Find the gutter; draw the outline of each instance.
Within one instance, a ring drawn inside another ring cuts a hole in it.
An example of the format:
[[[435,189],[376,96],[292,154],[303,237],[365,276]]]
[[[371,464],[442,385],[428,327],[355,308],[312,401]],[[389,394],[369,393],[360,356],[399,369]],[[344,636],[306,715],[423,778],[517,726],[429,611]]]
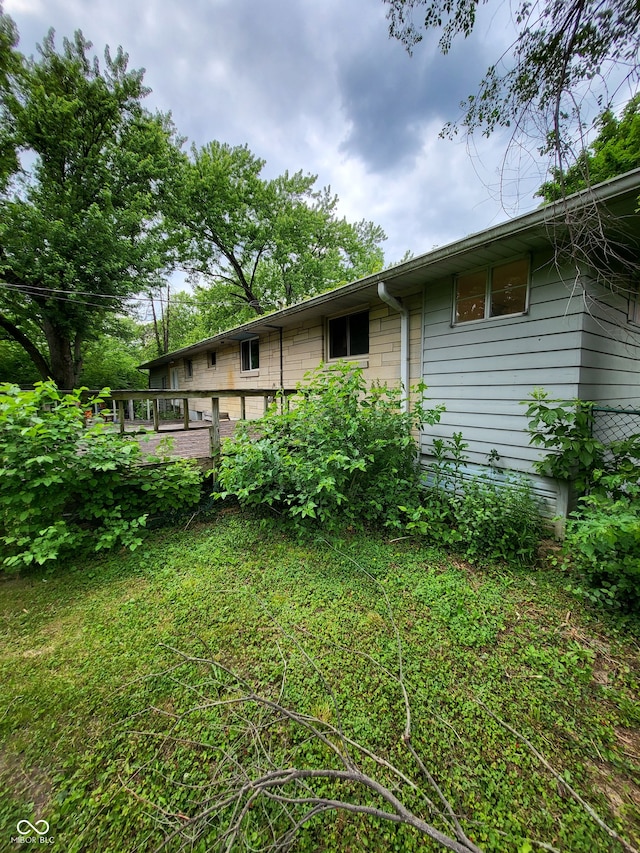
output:
[[[640,167],[630,172],[569,196],[565,199],[536,209],[513,219],[458,240],[366,277],[302,301],[208,338],[139,365],[140,369],[148,369],[165,364],[174,359],[197,353],[226,339],[233,339],[240,331],[244,334],[251,334],[254,328],[266,325],[271,318],[282,324],[302,310],[324,306],[339,296],[353,295],[366,288],[371,287],[419,270],[427,272],[429,268],[443,260],[451,260],[465,255],[479,247],[484,247],[508,237],[519,237],[541,228],[549,231],[557,224],[561,226],[567,213],[591,203],[604,203],[620,199],[633,193],[636,197],[640,188]]]
[[[404,394],[404,410],[409,412],[409,399],[410,393],[409,389],[410,375],[409,350],[409,309],[387,291],[386,281],[378,281],[378,295],[381,300],[400,315],[401,321],[400,352],[400,379]]]

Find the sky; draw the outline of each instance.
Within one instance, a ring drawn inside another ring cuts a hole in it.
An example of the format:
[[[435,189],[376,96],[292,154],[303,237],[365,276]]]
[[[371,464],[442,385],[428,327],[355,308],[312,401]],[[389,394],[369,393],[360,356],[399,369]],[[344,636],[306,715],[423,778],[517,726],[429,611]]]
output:
[[[371,220],[382,226],[388,238],[384,246],[386,264],[398,262],[408,250],[416,256],[534,208],[539,202],[533,194],[544,178],[544,164],[529,150],[512,148],[505,162],[506,138],[500,135],[470,140],[462,134],[454,141],[438,138],[444,123],[458,118],[460,101],[474,92],[486,68],[500,56],[513,38],[505,11],[482,5],[473,36],[442,57],[434,41],[425,39],[410,56],[400,42],[390,39],[383,0],[181,0],[4,0],[4,11],[14,19],[20,34],[20,51],[30,56],[51,26],[55,29],[57,46],[79,28],[101,56],[107,43],[113,52],[120,44],[129,55],[130,68],[146,68],[145,83],[153,90],[145,105],[152,110],[170,111],[179,132],[198,148],[215,139],[233,145],[247,144],[253,153],[266,161],[264,177],[300,170],[317,175],[317,188],[329,186],[340,199],[339,213],[350,221]]]

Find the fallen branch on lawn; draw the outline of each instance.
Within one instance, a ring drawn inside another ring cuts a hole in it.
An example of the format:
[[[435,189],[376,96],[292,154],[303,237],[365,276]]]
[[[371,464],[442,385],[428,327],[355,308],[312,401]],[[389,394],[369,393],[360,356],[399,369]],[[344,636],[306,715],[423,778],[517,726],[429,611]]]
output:
[[[545,758],[526,737],[499,717],[480,700],[476,699],[476,703],[480,706],[504,728],[518,738],[556,779],[564,789],[610,837],[619,842],[628,853],[638,853],[638,850],[623,838],[600,817],[595,811],[571,786],[564,777],[553,768]]]
[[[460,817],[412,743],[411,701],[404,677],[402,640],[385,587],[355,560],[345,554],[382,593],[395,639],[397,662],[394,673],[366,652],[360,652],[380,674],[389,678],[401,692],[404,709],[404,727],[401,738],[414,769],[402,768],[347,735],[333,688],[319,666],[299,640],[270,617],[308,663],[333,706],[326,713],[306,714],[284,705],[287,662],[278,645],[283,668],[278,686],[259,690],[233,668],[206,650],[205,656],[195,656],[165,645],[188,666],[205,667],[211,676],[198,686],[177,676],[176,666],[167,671],[179,687],[192,693],[195,701],[187,711],[177,714],[155,709],[173,724],[168,732],[146,733],[160,739],[156,757],[173,745],[207,751],[211,777],[197,786],[174,778],[174,784],[189,790],[189,805],[178,810],[157,809],[157,821],[165,836],[155,851],[188,849],[205,837],[210,850],[244,849],[266,853],[290,850],[304,824],[328,811],[358,814],[411,827],[446,849],[462,853],[483,853],[463,829]],[[590,805],[559,775],[527,739],[476,699],[477,704],[525,745],[595,822],[629,853],[639,853],[600,818]],[[206,714],[207,742],[181,737],[181,727],[190,715]],[[556,848],[546,842],[522,838],[538,848],[557,853]],[[506,835],[468,817],[467,824]],[[133,775],[144,774],[151,762],[136,769]]]
[[[221,725],[227,730],[238,726],[243,753],[240,760],[228,749],[205,799],[197,805],[192,818],[180,822],[155,850],[161,851],[180,837],[187,846],[206,832],[212,849],[231,850],[236,843],[245,843],[246,823],[252,824],[257,809],[262,809],[263,825],[268,828],[272,839],[259,849],[266,851],[288,850],[303,825],[316,816],[328,811],[341,811],[367,815],[413,827],[445,848],[460,853],[481,853],[480,849],[467,837],[452,807],[433,777],[418,758],[419,765],[440,805],[428,796],[422,788],[392,763],[347,736],[341,728],[315,716],[300,713],[254,691],[246,680],[220,661],[192,656],[167,646],[187,663],[205,665],[222,676],[217,686],[223,698],[203,701],[191,710],[221,711]],[[309,743],[322,745],[325,756],[335,765],[315,769],[289,765],[287,761],[300,746]],[[399,796],[404,786],[421,801],[426,811],[446,827],[446,833],[404,805]],[[349,793],[350,799],[328,796],[318,791],[318,782],[328,782]],[[381,802],[380,807],[358,802],[353,789],[371,791]],[[390,780],[385,785],[360,765],[377,766]],[[402,739],[413,756],[417,757],[410,743],[410,732],[407,727]],[[308,735],[301,743],[295,732],[285,732],[287,725]],[[289,757],[279,749],[283,742],[292,748]]]

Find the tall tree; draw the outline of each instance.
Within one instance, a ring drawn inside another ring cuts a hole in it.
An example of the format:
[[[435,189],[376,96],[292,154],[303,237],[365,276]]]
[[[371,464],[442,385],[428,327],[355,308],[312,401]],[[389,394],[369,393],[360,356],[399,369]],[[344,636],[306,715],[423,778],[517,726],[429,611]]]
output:
[[[210,296],[203,300],[202,311],[199,301],[194,293],[183,290],[172,291],[170,282],[156,288],[145,301],[144,346],[144,360],[148,360],[199,341],[211,334],[208,315],[212,308]],[[214,302],[213,311],[217,308]]]
[[[39,48],[39,57],[24,64],[24,70],[11,97],[4,100],[3,129],[11,131],[20,157],[20,168],[0,198],[0,328],[23,347],[44,378],[51,377],[62,387],[75,387],[81,371],[83,344],[99,333],[106,317],[125,309],[127,298],[141,290],[168,258],[161,218],[162,203],[180,155],[172,124],[167,117],[146,113],[141,104],[148,91],[143,84],[143,71],[128,71],[128,56],[119,48],[114,56],[106,48],[104,71],[80,31],[57,52],[51,30]]]
[[[18,164],[10,105],[13,99],[18,81],[23,71],[24,65],[23,58],[17,50],[18,38],[17,28],[11,18],[3,13],[3,6],[0,0],[0,188],[4,188],[10,175],[16,171]]]
[[[574,164],[565,172],[558,168],[551,169],[551,180],[543,184],[537,194],[549,202],[556,201],[566,194],[582,190],[593,184],[609,179],[636,168],[640,167],[640,93],[627,103],[620,117],[616,116],[612,110],[606,109],[596,122],[600,131],[588,148],[581,152]]]
[[[235,319],[243,319],[247,307],[256,313],[290,304],[302,298],[382,267],[383,256],[380,244],[385,238],[382,229],[365,221],[354,226],[336,215],[338,199],[327,190],[315,190],[316,177],[298,172],[269,180],[262,177],[264,161],[253,155],[246,146],[234,147],[215,141],[199,150],[192,148],[191,159],[185,161],[179,196],[174,212],[177,223],[184,226],[189,247],[187,265],[194,276],[204,278],[219,296],[221,287],[231,294],[238,308]]]

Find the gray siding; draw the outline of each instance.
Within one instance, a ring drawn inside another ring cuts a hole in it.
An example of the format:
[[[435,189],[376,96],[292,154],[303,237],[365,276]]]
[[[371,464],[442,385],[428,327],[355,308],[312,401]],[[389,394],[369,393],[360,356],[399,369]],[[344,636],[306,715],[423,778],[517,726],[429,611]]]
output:
[[[467,444],[471,472],[487,465],[489,453],[498,451],[500,469],[532,473],[532,463],[542,455],[529,445],[524,402],[535,388],[543,388],[553,397],[568,399],[577,397],[582,366],[581,345],[584,319],[581,299],[570,299],[570,291],[552,264],[543,257],[533,257],[529,311],[523,316],[497,318],[452,326],[453,282],[449,279],[427,285],[425,292],[423,356],[423,373],[430,398],[447,406],[440,423],[422,434],[421,447],[424,461],[428,463],[433,437],[450,437],[454,431],[461,431]],[[558,490],[553,482],[536,476],[534,480],[536,490],[546,503],[551,514],[558,510]]]
[[[596,299],[587,301],[589,310],[585,313],[581,376],[579,395],[581,399],[597,401],[605,405],[640,408],[640,327],[628,322],[629,303],[626,296],[611,294],[594,285],[590,285],[587,292]]]

